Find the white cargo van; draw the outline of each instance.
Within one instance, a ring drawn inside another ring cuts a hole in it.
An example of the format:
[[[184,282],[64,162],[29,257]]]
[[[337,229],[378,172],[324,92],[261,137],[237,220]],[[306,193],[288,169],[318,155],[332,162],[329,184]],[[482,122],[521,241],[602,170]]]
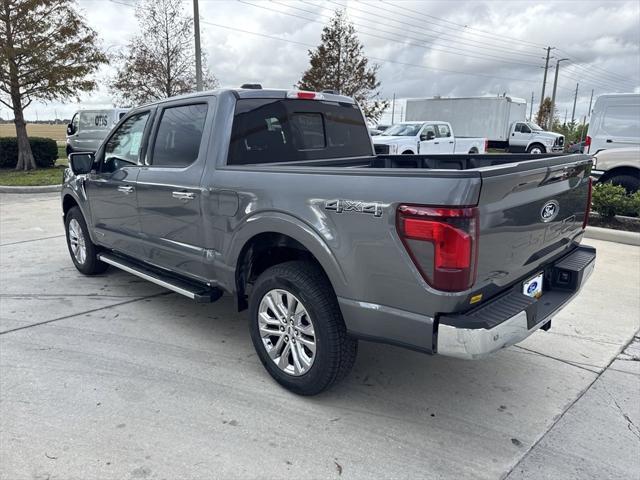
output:
[[[73,152],[95,152],[102,141],[129,109],[117,108],[115,109],[91,110],[81,110],[75,113],[67,127],[66,150],[67,155]]]
[[[640,94],[631,94],[607,94],[599,96],[596,100],[590,121],[585,146],[585,153],[595,154],[602,150],[614,148],[632,147],[640,145]]]

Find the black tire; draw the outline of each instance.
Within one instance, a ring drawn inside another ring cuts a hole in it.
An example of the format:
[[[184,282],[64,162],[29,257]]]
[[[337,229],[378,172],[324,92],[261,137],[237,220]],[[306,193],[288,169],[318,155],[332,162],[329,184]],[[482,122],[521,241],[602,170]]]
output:
[[[634,193],[640,189],[640,174],[636,175],[629,173],[624,174],[615,174],[606,180],[606,182],[609,182],[615,185],[619,185],[625,188],[628,193]]]
[[[97,259],[97,255],[99,251],[98,247],[91,242],[87,226],[81,211],[78,207],[72,207],[67,213],[65,217],[65,230],[68,249],[72,260],[77,270],[86,275],[93,275],[102,273],[107,269],[109,265]],[[84,261],[80,261],[74,252],[72,246],[72,235],[70,232],[70,226],[74,219],[77,224],[75,228],[79,227],[83,236],[85,252]]]
[[[479,153],[477,149],[473,148],[467,153],[472,154],[477,154]]]
[[[545,152],[546,154],[546,148],[541,144],[535,143],[531,145],[530,145],[527,150],[527,153],[532,154],[534,149],[540,149],[540,153],[544,154]]]
[[[315,395],[327,389],[335,383],[346,377],[354,365],[357,353],[357,340],[348,336],[335,294],[325,274],[313,263],[301,261],[293,261],[276,265],[265,270],[256,281],[249,301],[250,329],[251,337],[258,356],[265,368],[276,381],[289,390],[299,395]],[[258,317],[260,305],[264,297],[274,289],[285,290],[295,296],[307,311],[311,320],[315,334],[316,351],[312,364],[306,372],[298,376],[293,376],[280,369],[269,355],[261,337]]]

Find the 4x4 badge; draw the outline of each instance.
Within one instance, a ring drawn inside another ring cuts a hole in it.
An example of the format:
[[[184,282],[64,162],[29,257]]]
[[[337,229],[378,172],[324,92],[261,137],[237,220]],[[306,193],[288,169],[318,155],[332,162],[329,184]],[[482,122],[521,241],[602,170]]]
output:
[[[344,213],[348,212],[372,214],[377,217],[381,217],[383,210],[381,204],[374,202],[366,202],[336,199],[338,200],[326,200],[324,209],[336,211],[336,213]]]

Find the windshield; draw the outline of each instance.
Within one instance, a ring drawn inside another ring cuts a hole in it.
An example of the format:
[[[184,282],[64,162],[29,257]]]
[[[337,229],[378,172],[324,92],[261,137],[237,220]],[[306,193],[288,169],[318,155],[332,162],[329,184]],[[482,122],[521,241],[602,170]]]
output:
[[[526,125],[529,126],[530,129],[534,131],[544,131],[541,127],[536,124],[531,122],[527,122]]]
[[[384,136],[417,136],[418,132],[422,126],[422,124],[396,124],[386,129],[381,135]]]

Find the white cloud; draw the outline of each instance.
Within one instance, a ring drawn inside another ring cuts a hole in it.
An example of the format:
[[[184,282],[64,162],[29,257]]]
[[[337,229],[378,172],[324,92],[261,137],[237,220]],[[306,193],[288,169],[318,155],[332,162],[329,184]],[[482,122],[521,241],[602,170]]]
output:
[[[211,69],[223,86],[236,86],[248,82],[258,82],[266,86],[288,88],[295,84],[308,65],[307,46],[235,31],[241,29],[304,44],[318,45],[323,23],[338,4],[345,4],[369,56],[418,66],[403,65],[372,60],[380,65],[379,74],[383,96],[414,97],[437,95],[492,95],[505,92],[529,100],[533,91],[538,103],[542,80],[543,49],[532,44],[558,46],[561,50],[553,53],[574,58],[578,65],[562,65],[557,100],[560,117],[567,108],[570,115],[576,81],[580,82],[577,115],[582,116],[587,110],[591,89],[595,88],[597,94],[615,90],[640,91],[640,3],[633,1],[532,2],[510,1],[412,1],[375,3],[371,1],[333,0],[328,1],[312,0],[284,1],[245,0],[258,6],[235,1],[200,0],[202,42]],[[125,43],[137,29],[133,9],[104,0],[79,0],[89,24],[98,31],[106,48],[114,48]],[[27,119],[52,118],[57,113],[68,118],[80,106],[111,106],[111,99],[104,84],[111,71],[107,66],[96,76],[101,86],[97,92],[82,96],[80,103],[35,103],[26,111]],[[551,93],[553,74],[550,70],[546,95]],[[465,29],[433,18],[438,17],[470,28]],[[505,63],[501,60],[535,64],[530,66]],[[184,7],[190,12],[192,1],[187,0]],[[230,28],[215,27],[206,22],[223,25]],[[290,15],[299,15],[316,21],[310,21]],[[315,13],[306,13],[296,9],[308,10]]]

